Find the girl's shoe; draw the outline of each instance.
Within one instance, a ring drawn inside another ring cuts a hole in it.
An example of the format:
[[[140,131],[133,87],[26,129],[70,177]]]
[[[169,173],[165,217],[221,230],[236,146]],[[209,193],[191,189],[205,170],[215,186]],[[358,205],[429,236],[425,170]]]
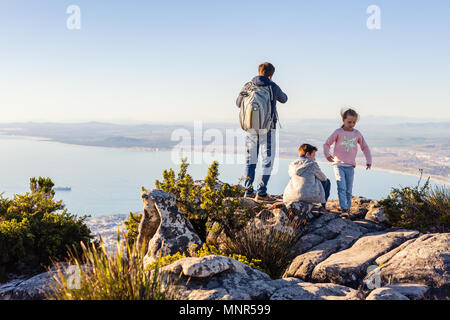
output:
[[[350,217],[348,211],[349,210],[342,210],[342,214],[341,212],[340,216],[345,219],[349,219]]]

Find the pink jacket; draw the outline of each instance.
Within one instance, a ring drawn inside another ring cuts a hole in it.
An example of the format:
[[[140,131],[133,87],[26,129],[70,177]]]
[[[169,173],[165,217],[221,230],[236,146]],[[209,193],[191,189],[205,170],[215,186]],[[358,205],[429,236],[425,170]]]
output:
[[[351,131],[346,131],[342,128],[338,128],[340,129],[335,130],[332,135],[328,138],[323,146],[323,150],[326,157],[330,156],[330,147],[335,144],[333,153],[334,163],[335,164],[347,165],[355,167],[356,164],[357,144],[359,144],[368,164],[372,164],[372,159],[370,150],[362,134],[358,130],[354,129]]]

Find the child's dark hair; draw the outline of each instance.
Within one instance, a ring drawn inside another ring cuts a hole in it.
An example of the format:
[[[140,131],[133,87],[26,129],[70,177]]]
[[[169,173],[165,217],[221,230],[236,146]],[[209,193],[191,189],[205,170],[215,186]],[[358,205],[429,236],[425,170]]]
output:
[[[344,108],[346,109],[342,109],[341,112],[342,120],[345,120],[348,116],[352,116],[356,117],[356,121],[360,120],[359,119],[359,115],[354,109],[348,108]],[[342,128],[344,127],[343,125]]]
[[[263,62],[265,63],[260,64],[258,68],[259,75],[269,77],[273,76],[274,72],[275,72],[275,68],[272,64],[268,62]]]
[[[315,151],[319,151],[318,150],[316,147],[309,144],[302,144],[298,149],[299,158],[304,156],[308,153],[311,154]]]

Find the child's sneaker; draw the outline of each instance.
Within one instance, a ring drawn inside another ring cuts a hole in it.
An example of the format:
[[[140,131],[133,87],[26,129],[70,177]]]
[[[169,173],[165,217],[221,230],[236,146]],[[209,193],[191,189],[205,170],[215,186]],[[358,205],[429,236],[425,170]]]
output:
[[[349,219],[350,217],[348,211],[349,210],[342,210],[341,214],[340,215],[341,217],[345,219]]]

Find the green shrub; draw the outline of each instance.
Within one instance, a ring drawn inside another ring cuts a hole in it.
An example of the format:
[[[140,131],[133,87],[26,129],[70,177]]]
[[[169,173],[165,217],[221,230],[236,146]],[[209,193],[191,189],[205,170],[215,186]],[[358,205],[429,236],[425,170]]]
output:
[[[134,214],[130,211],[128,220],[124,221],[124,225],[125,225],[127,231],[126,236],[127,241],[128,241],[130,246],[133,246],[138,236],[139,231],[139,227],[140,221],[142,217],[142,213],[138,214]]]
[[[392,227],[416,229],[424,233],[429,232],[450,232],[450,195],[448,187],[444,186],[440,187],[431,187],[428,178],[422,187],[420,184],[421,178],[416,186],[412,187],[408,187],[392,188],[388,197],[381,200],[380,204],[385,210],[385,214],[388,219],[388,224]]]
[[[244,188],[240,185],[219,184],[219,165],[215,160],[209,168],[203,185],[195,184],[192,178],[187,172],[188,167],[187,160],[183,158],[177,178],[173,169],[163,171],[163,181],[156,180],[155,184],[157,188],[175,195],[177,200],[177,206],[191,222],[200,238],[205,244],[207,233],[212,230],[218,235],[223,232],[225,236],[221,241],[225,247],[225,253],[212,246],[207,246],[200,250],[206,255],[211,254],[217,254],[232,257],[269,274],[274,278],[278,278],[292,259],[291,248],[300,237],[302,225],[292,223],[292,233],[282,232],[274,228],[263,231],[259,228],[246,228],[248,222],[256,216],[263,208],[263,203],[259,204],[252,208],[247,206],[242,199]],[[161,258],[158,263],[164,265],[184,257],[181,253],[175,255]],[[128,224],[136,228],[136,224]]]
[[[67,262],[67,266],[55,265],[57,272],[54,276],[54,283],[47,295],[47,299],[62,300],[162,300],[175,299],[179,290],[175,283],[169,281],[169,276],[165,280],[159,271],[160,267],[157,264],[153,270],[144,270],[143,260],[145,252],[136,250],[130,246],[128,240],[122,241],[118,232],[117,249],[113,254],[107,253],[101,241],[101,250],[93,245],[89,247],[82,246],[82,255],[71,253],[70,257]]]
[[[172,169],[163,171],[163,181],[156,180],[155,183],[156,188],[174,194],[176,198],[178,208],[182,211],[189,220],[202,241],[206,240],[208,227],[217,222],[227,235],[230,235],[241,229],[254,215],[255,210],[249,210],[236,199],[242,196],[244,191],[243,187],[239,185],[232,185],[225,183],[220,187],[218,183],[219,171],[218,169],[219,165],[217,161],[213,161],[204,180],[204,185],[195,184],[193,179],[187,172],[188,166],[186,158],[183,158],[177,178],[175,178],[175,173]],[[239,209],[241,213],[238,217],[235,213]]]
[[[79,247],[80,241],[89,242],[94,237],[85,223],[87,216],[77,217],[67,212],[62,201],[54,201],[53,184],[49,178],[30,178],[30,187],[32,191],[23,195],[16,195],[11,199],[7,199],[0,195],[0,268],[6,271],[35,272],[41,271],[43,266],[49,266],[51,259],[64,259],[67,255],[67,247],[74,245]]]

